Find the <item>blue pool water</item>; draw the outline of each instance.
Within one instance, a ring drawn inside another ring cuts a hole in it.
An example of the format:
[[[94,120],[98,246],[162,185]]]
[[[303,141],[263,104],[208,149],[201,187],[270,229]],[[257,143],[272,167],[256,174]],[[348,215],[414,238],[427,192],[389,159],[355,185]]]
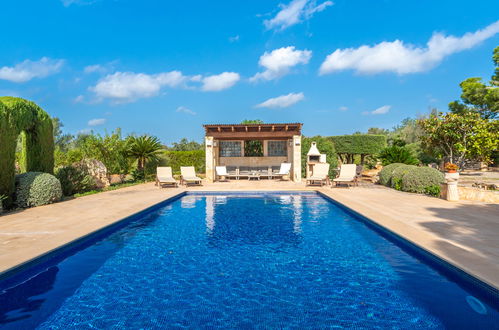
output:
[[[0,327],[16,329],[127,328],[288,328],[294,329],[339,327],[410,329],[414,328],[485,329],[499,328],[499,314],[495,300],[482,297],[470,287],[449,279],[384,237],[346,210],[316,194],[265,194],[186,195],[100,239],[90,245],[49,261],[28,276],[20,274],[0,283]]]

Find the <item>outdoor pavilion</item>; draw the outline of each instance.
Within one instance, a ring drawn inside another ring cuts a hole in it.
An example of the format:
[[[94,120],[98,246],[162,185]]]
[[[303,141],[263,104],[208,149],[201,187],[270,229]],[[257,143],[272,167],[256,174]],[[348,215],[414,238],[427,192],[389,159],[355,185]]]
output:
[[[285,162],[293,164],[291,165],[290,179],[296,182],[301,182],[301,123],[282,123],[278,124],[221,124],[203,125],[205,129],[206,171],[206,177],[208,181],[212,182],[216,180],[215,166],[240,167],[247,167],[251,168],[262,167],[276,167]],[[259,154],[252,153],[248,156],[248,148],[244,148],[246,144],[250,144],[254,145],[257,140],[256,145],[262,146]]]

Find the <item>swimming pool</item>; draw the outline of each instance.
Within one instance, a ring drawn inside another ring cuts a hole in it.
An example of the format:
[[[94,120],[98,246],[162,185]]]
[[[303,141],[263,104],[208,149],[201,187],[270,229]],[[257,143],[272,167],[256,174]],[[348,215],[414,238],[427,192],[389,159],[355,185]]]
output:
[[[0,326],[7,328],[156,328],[182,327],[197,328],[320,328],[326,327],[491,329],[499,327],[497,296],[484,294],[478,285],[457,278],[442,276],[446,269],[429,267],[426,259],[416,258],[409,248],[390,238],[341,206],[315,193],[282,193],[190,193],[131,219],[114,228],[52,256],[38,265],[30,267],[0,282]]]

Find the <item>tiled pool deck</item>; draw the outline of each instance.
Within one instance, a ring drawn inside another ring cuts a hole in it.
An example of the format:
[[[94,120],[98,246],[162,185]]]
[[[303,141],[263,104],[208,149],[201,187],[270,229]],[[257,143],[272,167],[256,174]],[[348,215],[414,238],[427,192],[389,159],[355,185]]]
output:
[[[405,193],[374,185],[349,188],[316,188],[290,182],[264,181],[249,182],[244,180],[222,183],[206,184],[202,187],[160,189],[150,183],[79,198],[55,204],[25,210],[0,216],[0,275],[15,267],[133,214],[185,191],[226,191],[271,190],[280,191],[303,190],[317,190],[403,237],[495,287],[499,289],[499,205],[476,202],[449,202],[435,198]]]

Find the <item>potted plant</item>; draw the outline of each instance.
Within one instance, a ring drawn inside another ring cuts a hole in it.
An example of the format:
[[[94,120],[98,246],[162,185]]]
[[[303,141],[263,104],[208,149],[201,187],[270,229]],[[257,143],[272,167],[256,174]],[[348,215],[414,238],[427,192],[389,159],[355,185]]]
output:
[[[444,165],[444,167],[445,171],[449,173],[456,173],[458,169],[458,166],[455,164],[448,162]]]
[[[444,165],[445,173],[445,179],[447,187],[446,194],[446,199],[450,201],[458,201],[459,199],[458,181],[459,179],[458,166],[455,164],[449,162]]]

